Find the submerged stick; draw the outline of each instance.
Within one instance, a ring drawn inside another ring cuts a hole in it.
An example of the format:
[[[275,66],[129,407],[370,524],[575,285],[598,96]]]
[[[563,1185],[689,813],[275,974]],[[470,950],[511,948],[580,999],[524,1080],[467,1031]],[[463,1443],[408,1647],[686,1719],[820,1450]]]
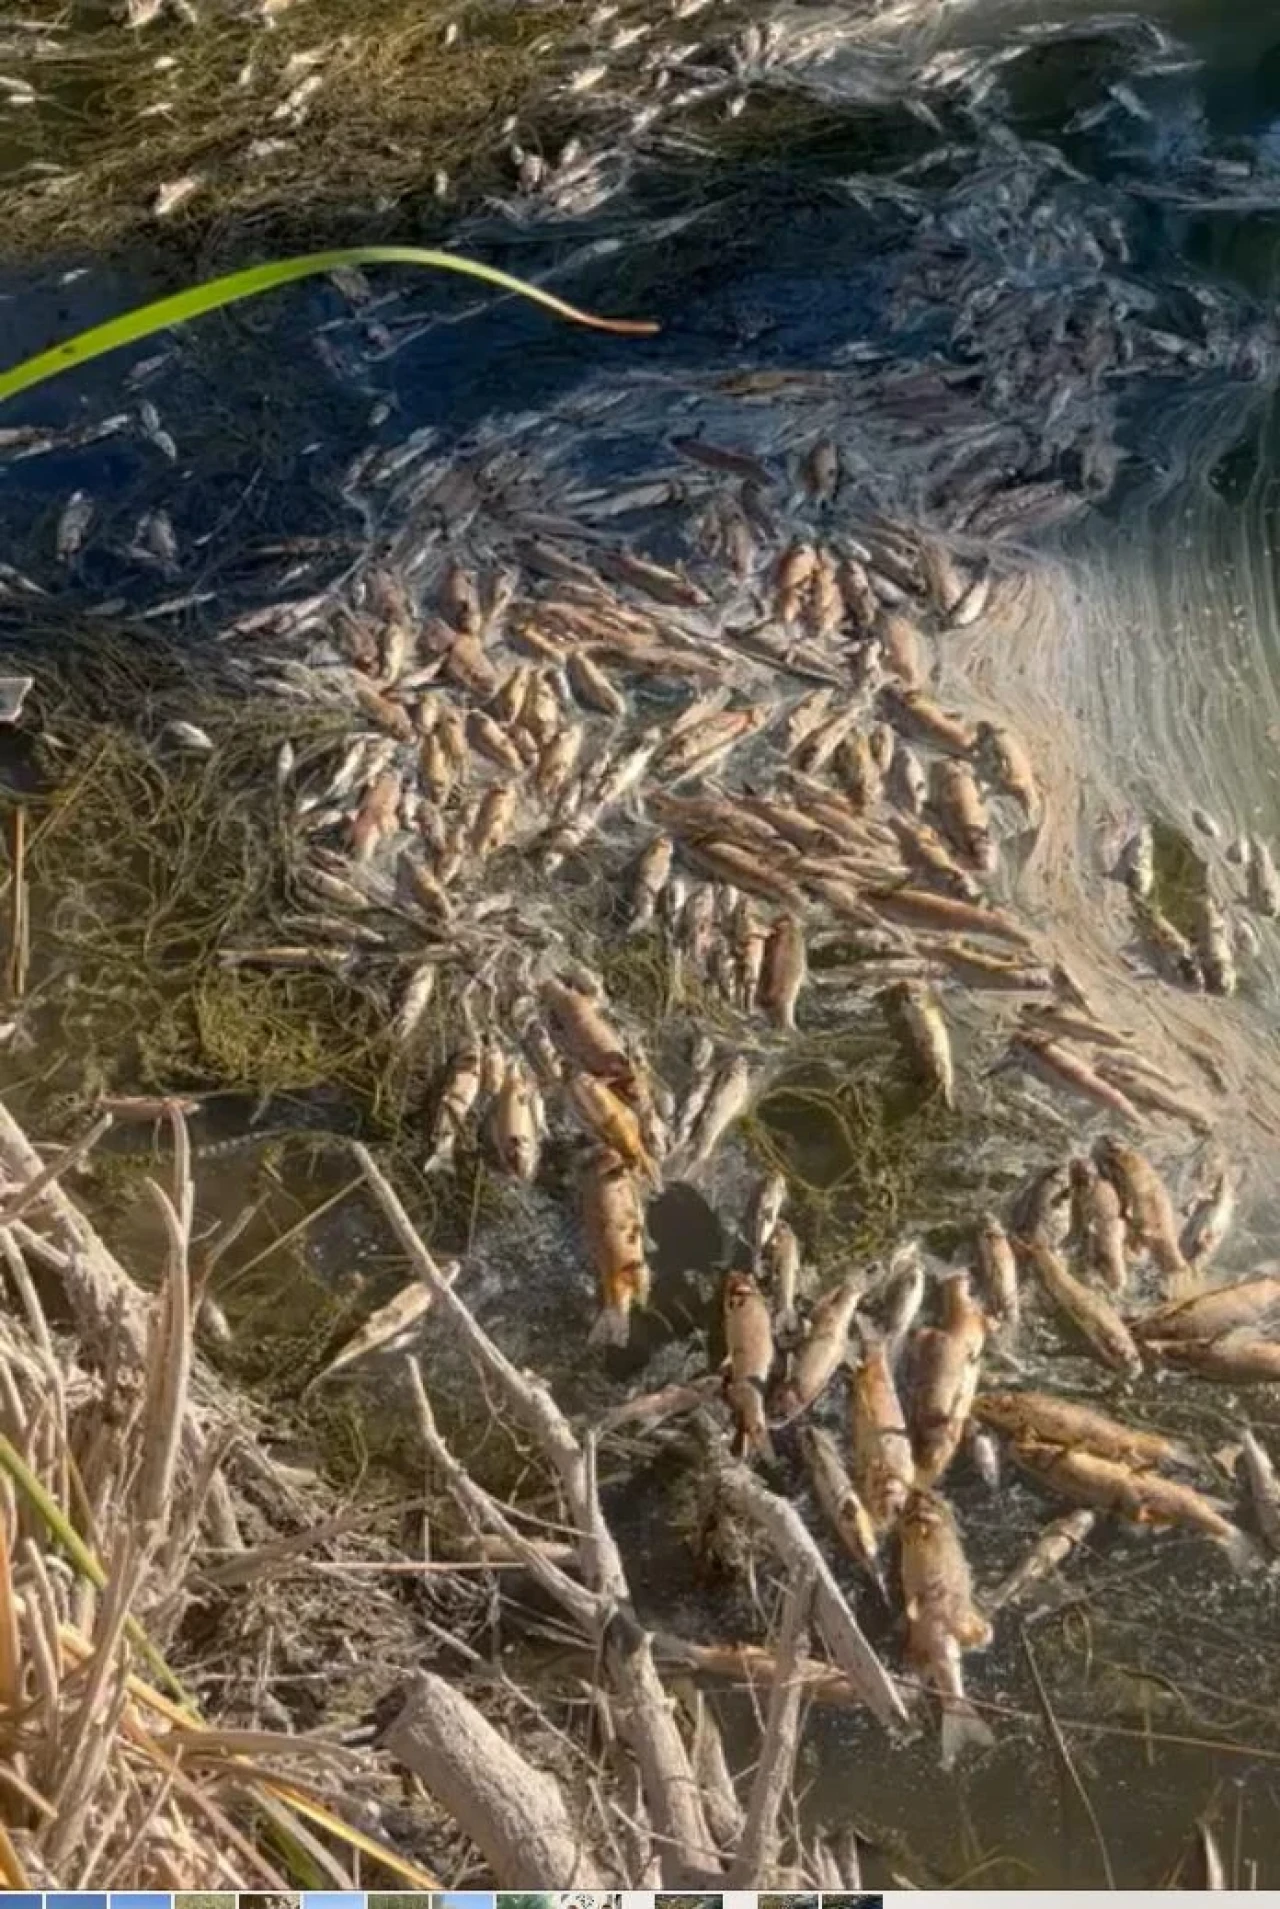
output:
[[[386,1751],[421,1780],[482,1854],[498,1888],[513,1888],[531,1876],[556,1889],[596,1888],[606,1883],[575,1825],[558,1781],[532,1764],[495,1730],[476,1707],[441,1676],[425,1672],[418,1677],[405,1704],[383,1741]]]
[[[806,1626],[814,1590],[813,1572],[802,1565],[788,1588],[778,1649],[776,1669],[763,1742],[748,1806],[747,1817],[728,1876],[730,1889],[768,1887],[777,1853],[779,1812],[792,1777],[797,1753],[803,1680],[797,1673],[807,1654]]]

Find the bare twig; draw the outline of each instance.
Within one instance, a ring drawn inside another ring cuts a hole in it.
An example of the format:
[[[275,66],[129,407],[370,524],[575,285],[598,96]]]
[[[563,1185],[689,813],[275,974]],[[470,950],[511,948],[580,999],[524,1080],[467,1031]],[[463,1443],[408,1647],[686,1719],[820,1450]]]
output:
[[[81,1136],[62,1151],[55,1160],[45,1165],[0,1208],[0,1227],[8,1227],[38,1202],[49,1187],[86,1156],[114,1123],[111,1114],[103,1113]]]
[[[1024,1622],[1021,1628],[1021,1640],[1024,1654],[1047,1730],[1064,1771],[1083,1807],[1099,1853],[1107,1888],[1114,1891],[1117,1887],[1109,1853],[1100,1823],[1087,1790],[1080,1776],[1054,1712],[1034,1652],[1028,1627]]]
[[[788,1588],[778,1649],[777,1665],[762,1747],[748,1805],[746,1820],[729,1872],[729,1888],[763,1888],[769,1885],[777,1853],[779,1812],[794,1771],[803,1688],[802,1680],[795,1675],[807,1652],[805,1630],[813,1595],[813,1572],[802,1566]]]

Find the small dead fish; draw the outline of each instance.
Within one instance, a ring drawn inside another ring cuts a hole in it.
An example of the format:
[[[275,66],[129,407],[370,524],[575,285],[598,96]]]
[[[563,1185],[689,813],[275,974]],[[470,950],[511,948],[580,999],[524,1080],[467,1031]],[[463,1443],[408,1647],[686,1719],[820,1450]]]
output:
[[[800,1262],[799,1243],[793,1228],[781,1218],[775,1221],[762,1250],[761,1259],[772,1290],[774,1303],[774,1326],[780,1337],[791,1338],[799,1327],[796,1300]]]
[[[1241,1447],[1247,1481],[1258,1527],[1272,1552],[1280,1556],[1280,1485],[1271,1458],[1251,1429],[1245,1428],[1241,1434]]]
[[[406,1047],[419,1028],[434,993],[438,964],[423,961],[412,973],[403,990],[390,1029],[391,1039],[398,1048]]]
[[[943,1320],[940,1328],[925,1327],[916,1333],[913,1345],[912,1425],[917,1487],[930,1488],[941,1480],[957,1452],[977,1389],[987,1328],[983,1309],[973,1301],[966,1272],[948,1278],[943,1285]]]
[[[1021,740],[1007,728],[983,720],[975,726],[975,756],[983,773],[996,788],[1019,802],[1028,822],[1034,825],[1038,821],[1041,807],[1038,788],[1027,750]]]
[[[976,732],[960,717],[945,710],[922,691],[890,685],[881,690],[880,699],[886,716],[896,729],[929,743],[955,757],[967,758],[972,755]]]
[[[954,1067],[949,1034],[939,1001],[933,990],[925,983],[903,981],[890,986],[884,997],[898,1017],[909,1040],[912,1060],[922,1076],[949,1111],[955,1107]]]
[[[672,837],[664,834],[654,838],[642,853],[636,866],[632,884],[631,915],[628,927],[631,934],[648,929],[654,920],[658,901],[670,875],[674,851]]]
[[[821,438],[812,445],[800,462],[800,482],[812,500],[819,503],[829,502],[834,498],[841,479],[841,466],[838,448],[831,438]]]
[[[627,1166],[641,1173],[654,1185],[660,1184],[660,1173],[645,1144],[641,1124],[634,1110],[602,1080],[589,1073],[575,1071],[566,1082],[567,1097],[584,1127],[606,1147],[618,1154]]]
[[[835,1440],[828,1431],[807,1423],[800,1430],[800,1444],[808,1469],[816,1501],[847,1553],[869,1573],[884,1593],[884,1587],[878,1559],[879,1534],[846,1471]]]
[[[1167,1342],[1210,1342],[1240,1331],[1266,1332],[1280,1313],[1280,1276],[1261,1274],[1214,1288],[1137,1315],[1132,1324],[1137,1339]]]
[[[623,1156],[609,1149],[600,1149],[589,1163],[583,1178],[581,1194],[583,1228],[601,1292],[601,1312],[588,1338],[593,1346],[622,1346],[629,1341],[632,1310],[647,1303],[651,1280],[646,1258],[644,1204],[635,1180]]]
[[[931,800],[945,833],[969,866],[989,875],[996,867],[997,855],[991,832],[989,818],[971,766],[965,761],[943,759],[935,763],[930,785]]]
[[[894,1527],[906,1504],[914,1484],[914,1455],[903,1408],[897,1391],[884,1340],[862,1327],[863,1353],[854,1369],[851,1390],[851,1435],[854,1483],[877,1532],[883,1533]]]
[[[1148,1470],[1139,1472],[1122,1463],[1088,1451],[1024,1442],[1012,1447],[1017,1463],[1060,1494],[1147,1526],[1188,1526],[1219,1542],[1236,1570],[1248,1570],[1258,1561],[1253,1542],[1224,1516],[1215,1504],[1192,1487]]]
[[[1081,1507],[1045,1527],[1025,1557],[982,1602],[989,1615],[1020,1599],[1024,1593],[1066,1562],[1089,1536],[1097,1522],[1097,1512]]]
[[[737,1418],[736,1456],[754,1449],[771,1462],[774,1454],[766,1423],[763,1394],[774,1362],[775,1352],[767,1302],[753,1279],[741,1272],[733,1272],[725,1281],[722,1300],[722,1315],[726,1349],[726,1394]]]
[[[371,781],[350,824],[350,836],[353,858],[358,864],[370,862],[380,846],[397,830],[403,783],[398,772],[387,769]]]
[[[1094,1158],[1101,1172],[1114,1184],[1120,1196],[1131,1244],[1138,1250],[1145,1249],[1166,1277],[1175,1282],[1187,1279],[1189,1270],[1181,1251],[1172,1202],[1161,1177],[1144,1155],[1107,1134],[1095,1145]]]
[[[847,1279],[823,1294],[813,1308],[807,1332],[793,1358],[787,1378],[779,1389],[775,1410],[779,1423],[788,1423],[811,1405],[822,1393],[847,1356],[849,1332],[861,1293],[860,1281]]]
[[[58,561],[69,564],[82,549],[95,513],[95,507],[92,499],[86,491],[76,490],[65,505],[58,519],[55,541]]]
[[[924,636],[911,618],[896,610],[883,610],[876,617],[874,631],[880,647],[885,669],[907,691],[921,691],[929,678],[929,656]]]
[[[1256,912],[1267,918],[1273,918],[1280,914],[1280,882],[1269,846],[1262,838],[1252,835],[1246,869],[1249,902]]]
[[[807,964],[804,931],[797,917],[786,912],[777,918],[765,947],[759,992],[761,1004],[777,1027],[794,1032],[796,1003],[807,979]]]
[[[784,1208],[787,1196],[787,1181],[781,1173],[775,1171],[765,1176],[756,1184],[751,1197],[744,1231],[752,1249],[753,1259],[758,1260],[771,1239]]]
[[[984,1214],[975,1237],[975,1265],[989,1315],[999,1331],[1011,1337],[1016,1332],[1020,1318],[1020,1296],[1016,1254],[1004,1228],[995,1214]]]
[[[436,1113],[432,1151],[426,1164],[428,1168],[444,1165],[450,1160],[463,1133],[480,1092],[483,1060],[480,1048],[469,1043],[455,1054],[446,1075]]]
[[[1071,1163],[1072,1225],[1087,1270],[1097,1275],[1112,1294],[1124,1294],[1128,1284],[1128,1268],[1125,1221],[1119,1192],[1091,1160],[1077,1159]]]
[[[1211,896],[1205,894],[1200,897],[1197,910],[1196,941],[1206,986],[1211,993],[1222,996],[1232,996],[1237,990],[1237,975],[1229,930],[1223,913]]]
[[[206,731],[194,724],[181,720],[173,720],[165,724],[161,732],[161,738],[188,752],[196,754],[211,754],[216,745]]]
[[[985,1648],[991,1642],[991,1628],[974,1603],[971,1577],[954,1514],[945,1501],[933,1492],[914,1491],[905,1507],[900,1525],[902,1587],[908,1630],[908,1656],[934,1689],[941,1707],[941,1762],[948,1769],[965,1749],[992,1747],[995,1736],[965,1694],[961,1661],[966,1650]]]
[[[1223,1165],[1211,1190],[1197,1202],[1188,1219],[1180,1238],[1180,1250],[1188,1265],[1199,1271],[1207,1267],[1227,1237],[1234,1219],[1238,1181],[1235,1172]]]
[[[572,651],[566,663],[566,673],[574,695],[583,706],[593,711],[615,718],[625,715],[627,707],[626,699],[592,657],[583,650]]]
[[[1071,1274],[1063,1258],[1044,1241],[1032,1239],[1022,1244],[1054,1304],[1076,1327],[1106,1364],[1131,1379],[1142,1372],[1142,1357],[1132,1332],[1106,1297]]]
[[[502,1164],[513,1176],[528,1185],[536,1179],[540,1155],[540,1128],[537,1090],[518,1060],[511,1059],[506,1064],[493,1115],[493,1130],[495,1149]]]
[[[1273,1383],[1280,1381],[1280,1340],[1261,1338],[1241,1329],[1211,1341],[1143,1339],[1144,1346],[1164,1363],[1189,1371],[1201,1377],[1234,1385]]]
[[[913,888],[903,887],[872,887],[865,890],[865,899],[876,913],[887,919],[914,927],[947,929],[955,932],[991,936],[1028,950],[1035,945],[1024,928],[1013,917],[994,907],[975,904]]]
[[[975,1418],[1010,1438],[1089,1451],[1138,1469],[1169,1465],[1194,1469],[1197,1463],[1195,1453],[1177,1439],[1129,1426],[1106,1416],[1092,1406],[1054,1394],[1029,1390],[979,1394],[972,1405]]]
[[[1095,1069],[1060,1043],[1025,1028],[1014,1033],[1009,1044],[1010,1061],[1020,1061],[1028,1070],[1050,1085],[1067,1088],[1078,1095],[1141,1126],[1141,1115],[1129,1098],[1103,1078]]]
[[[1144,822],[1126,844],[1117,867],[1117,874],[1135,898],[1141,901],[1148,901],[1153,891],[1155,878],[1154,861],[1154,836],[1150,824]]]
[[[971,1418],[965,1425],[963,1442],[968,1457],[978,1475],[988,1490],[994,1494],[999,1492],[1001,1485],[1001,1464],[999,1448],[989,1432]]]
[[[582,990],[552,977],[542,983],[541,1001],[550,1018],[552,1032],[562,1053],[577,1066],[589,1073],[625,1089],[632,1080],[632,1066],[623,1038],[610,1023],[598,1002]]]
[[[744,1056],[739,1055],[724,1064],[714,1076],[689,1144],[690,1152],[683,1168],[690,1173],[710,1159],[723,1136],[748,1109],[753,1097],[753,1084],[750,1066]]]

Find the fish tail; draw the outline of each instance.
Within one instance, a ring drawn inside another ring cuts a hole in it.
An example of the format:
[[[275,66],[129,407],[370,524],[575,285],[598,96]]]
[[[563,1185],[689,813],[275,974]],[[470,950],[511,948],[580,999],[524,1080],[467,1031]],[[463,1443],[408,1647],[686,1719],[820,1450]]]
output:
[[[600,1312],[588,1335],[587,1344],[591,1348],[625,1347],[630,1339],[631,1321],[629,1308],[618,1305],[606,1305]]]
[[[1243,1575],[1259,1569],[1263,1562],[1263,1556],[1252,1537],[1237,1527],[1232,1527],[1219,1541],[1235,1571]]]
[[[943,1769],[950,1769],[965,1750],[992,1749],[996,1740],[991,1727],[981,1718],[968,1699],[956,1697],[943,1698],[940,1739],[940,1759]]]

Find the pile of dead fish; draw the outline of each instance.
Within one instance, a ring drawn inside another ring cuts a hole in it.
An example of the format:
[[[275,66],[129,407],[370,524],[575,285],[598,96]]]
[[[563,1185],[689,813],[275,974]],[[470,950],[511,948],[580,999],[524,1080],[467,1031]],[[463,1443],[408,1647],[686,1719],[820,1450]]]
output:
[[[310,966],[354,976],[388,958],[401,978],[388,1010],[397,1046],[409,1051],[428,1025],[456,1030],[424,1119],[423,1164],[441,1174],[468,1148],[526,1185],[542,1179],[546,1142],[575,1161],[583,1256],[599,1283],[595,1344],[621,1345],[649,1295],[646,1201],[666,1181],[713,1176],[722,1144],[813,1025],[883,1021],[924,1092],[963,1113],[951,1046],[954,1003],[1017,1005],[996,1081],[1013,1069],[1129,1131],[1036,1176],[1008,1216],[976,1216],[971,1264],[929,1279],[917,1248],[811,1295],[779,1179],[760,1186],[745,1228],[753,1263],[734,1267],[724,1284],[725,1398],[739,1449],[770,1461],[775,1431],[797,1420],[817,1500],[839,1540],[881,1585],[889,1540],[896,1542],[911,1659],[942,1702],[946,1755],[988,1734],[963,1692],[962,1656],[990,1640],[992,1613],[1074,1548],[1097,1514],[1202,1532],[1240,1565],[1256,1550],[1210,1490],[1179,1475],[1196,1457],[1171,1440],[1044,1391],[983,1390],[984,1365],[1009,1359],[1029,1279],[1041,1314],[1123,1381],[1153,1367],[1238,1384],[1280,1378],[1280,1277],[1209,1283],[1235,1204],[1235,1178],[1222,1166],[1183,1225],[1157,1167],[1131,1141],[1153,1122],[1209,1127],[1193,1097],[1098,1017],[1081,987],[1012,905],[1018,867],[1041,823],[1043,800],[1028,752],[1008,727],[973,708],[947,657],[948,637],[1017,596],[1018,574],[859,504],[833,441],[813,442],[793,461],[790,505],[778,499],[781,478],[744,451],[701,438],[675,440],[697,508],[689,562],[661,565],[602,528],[600,492],[578,520],[492,503],[526,481],[508,451],[493,452],[483,534],[429,535],[401,570],[385,559],[347,593],[257,615],[237,625],[257,683],[299,702],[347,707],[355,733],[338,754],[281,753],[277,780],[297,841],[298,944],[224,950],[227,962]],[[989,1468],[995,1432],[1044,1491],[1081,1508],[1052,1526],[1013,1580],[980,1606],[942,1485],[962,1443]],[[668,1011],[647,1028],[610,996],[603,977],[618,952],[643,949],[666,977]],[[1277,1539],[1277,1491],[1261,1446],[1243,1443],[1263,1538]],[[848,1440],[806,1417],[847,1371]]]

